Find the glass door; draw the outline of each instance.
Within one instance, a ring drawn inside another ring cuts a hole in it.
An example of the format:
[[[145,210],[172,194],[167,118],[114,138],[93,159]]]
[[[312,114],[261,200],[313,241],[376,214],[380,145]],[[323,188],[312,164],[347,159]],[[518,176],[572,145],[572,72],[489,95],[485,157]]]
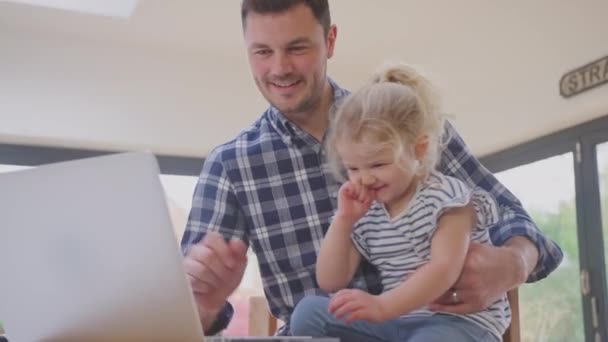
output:
[[[564,260],[550,276],[538,282],[520,286],[520,321],[522,341],[585,341],[585,328],[579,277],[581,252],[578,233],[574,154],[569,152],[564,154],[555,156],[519,166],[495,174],[500,181],[519,198],[523,205],[543,232],[561,246],[564,253]]]
[[[583,304],[587,312],[586,323],[592,337],[591,341],[608,341],[608,297],[607,293],[608,273],[607,267],[608,243],[608,143],[605,131],[598,131],[582,137],[578,145],[581,152],[580,172],[581,176],[581,200],[579,201],[585,208],[582,220],[584,224],[587,237],[586,245],[589,261],[585,268],[588,272],[588,279],[585,279],[588,285],[583,298]]]
[[[607,241],[608,237],[608,142],[604,142],[596,146],[597,165],[597,169],[599,185],[600,199],[600,210],[602,226],[602,239],[604,254],[604,267],[606,279],[606,283],[608,283],[608,263],[606,259],[608,255],[608,245]]]

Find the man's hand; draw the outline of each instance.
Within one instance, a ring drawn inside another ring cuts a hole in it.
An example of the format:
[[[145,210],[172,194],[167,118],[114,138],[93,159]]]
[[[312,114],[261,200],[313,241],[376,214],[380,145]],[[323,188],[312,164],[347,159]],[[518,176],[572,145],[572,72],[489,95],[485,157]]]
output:
[[[462,314],[477,312],[487,308],[501,296],[524,282],[536,264],[538,253],[535,246],[528,239],[521,237],[513,237],[506,245],[501,247],[471,242],[460,278],[450,291],[439,298],[435,303],[430,305],[430,310]]]
[[[216,232],[208,232],[201,242],[191,247],[183,262],[184,268],[189,278],[199,312],[204,325],[211,324],[217,314],[221,310],[227,299],[241,282],[247,262],[246,254],[247,246],[241,241],[225,241],[222,235]]]
[[[331,298],[328,309],[330,313],[334,314],[337,319],[344,318],[347,323],[359,320],[363,320],[378,323],[385,320],[384,308],[382,307],[382,303],[379,297],[357,289],[344,289],[339,291]]]

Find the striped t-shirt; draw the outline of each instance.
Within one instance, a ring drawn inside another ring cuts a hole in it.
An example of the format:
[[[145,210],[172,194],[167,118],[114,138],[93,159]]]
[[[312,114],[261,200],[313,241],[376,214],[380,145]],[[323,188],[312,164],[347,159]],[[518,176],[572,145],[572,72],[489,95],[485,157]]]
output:
[[[472,240],[481,243],[491,243],[487,229],[497,223],[500,219],[497,205],[492,196],[483,190],[473,189],[458,179],[444,175],[434,171],[427,179],[419,184],[415,194],[405,210],[391,219],[381,202],[374,202],[365,216],[359,220],[355,226],[352,237],[355,246],[364,257],[379,270],[385,292],[395,288],[420,267],[430,260],[430,244],[440,216],[450,208],[461,207],[471,202],[477,214],[477,225],[472,233]],[[506,294],[484,311],[476,313],[458,316],[473,322],[490,331],[500,339],[510,322],[511,316]],[[406,314],[402,317],[425,315],[429,316],[436,313],[423,308]]]

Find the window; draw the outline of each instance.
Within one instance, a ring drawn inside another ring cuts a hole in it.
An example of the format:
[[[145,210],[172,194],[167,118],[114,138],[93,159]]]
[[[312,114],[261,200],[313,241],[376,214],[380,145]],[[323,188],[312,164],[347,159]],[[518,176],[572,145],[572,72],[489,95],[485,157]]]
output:
[[[549,277],[533,284],[524,284],[520,289],[521,332],[523,341],[606,341],[608,334],[608,270],[606,261],[608,252],[608,133],[608,115],[601,118],[534,140],[498,153],[482,158],[482,162],[519,198],[541,230],[560,245],[564,253],[564,261]]]
[[[262,285],[256,258],[254,254],[249,249],[248,256],[248,264],[242,282],[233,295],[229,299],[235,309],[235,314],[228,328],[224,331],[224,335],[229,336],[248,336],[248,323],[249,297],[255,295],[263,295]],[[191,176],[161,175],[161,182],[166,193],[167,201],[178,243],[181,239],[187,222],[189,213],[192,203],[192,195],[199,177]]]
[[[29,168],[30,167],[24,166],[12,165],[4,164],[0,164],[0,173],[15,171],[21,170]]]
[[[584,341],[583,314],[580,295],[579,270],[579,255],[577,230],[573,154],[567,153],[516,167],[496,174],[497,178],[518,197],[539,227],[545,234],[559,244],[564,253],[564,259],[560,266],[548,278],[532,285],[525,285],[520,288],[520,315],[521,335],[523,341]]]
[[[608,257],[608,143],[602,143],[596,147],[599,184],[602,225],[603,237],[605,265],[606,267],[606,281],[608,284],[608,262],[606,262]]]
[[[159,176],[164,189],[171,218],[177,241],[179,242],[184,232],[192,202],[192,195],[198,178],[193,176],[167,175],[163,175]]]

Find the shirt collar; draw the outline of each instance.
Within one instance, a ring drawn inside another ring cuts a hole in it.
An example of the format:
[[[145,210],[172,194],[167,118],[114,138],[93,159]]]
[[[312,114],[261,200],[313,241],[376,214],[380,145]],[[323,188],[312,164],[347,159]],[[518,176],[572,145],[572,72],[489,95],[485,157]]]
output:
[[[296,137],[301,137],[301,138],[309,136],[309,134],[296,125],[289,121],[282,112],[281,112],[275,107],[271,105],[268,111],[269,119],[272,124],[287,142],[292,143],[292,139]],[[339,103],[349,94],[349,91],[339,86],[335,81],[328,77],[329,83],[333,91],[333,102],[330,110],[330,114],[335,112]]]

